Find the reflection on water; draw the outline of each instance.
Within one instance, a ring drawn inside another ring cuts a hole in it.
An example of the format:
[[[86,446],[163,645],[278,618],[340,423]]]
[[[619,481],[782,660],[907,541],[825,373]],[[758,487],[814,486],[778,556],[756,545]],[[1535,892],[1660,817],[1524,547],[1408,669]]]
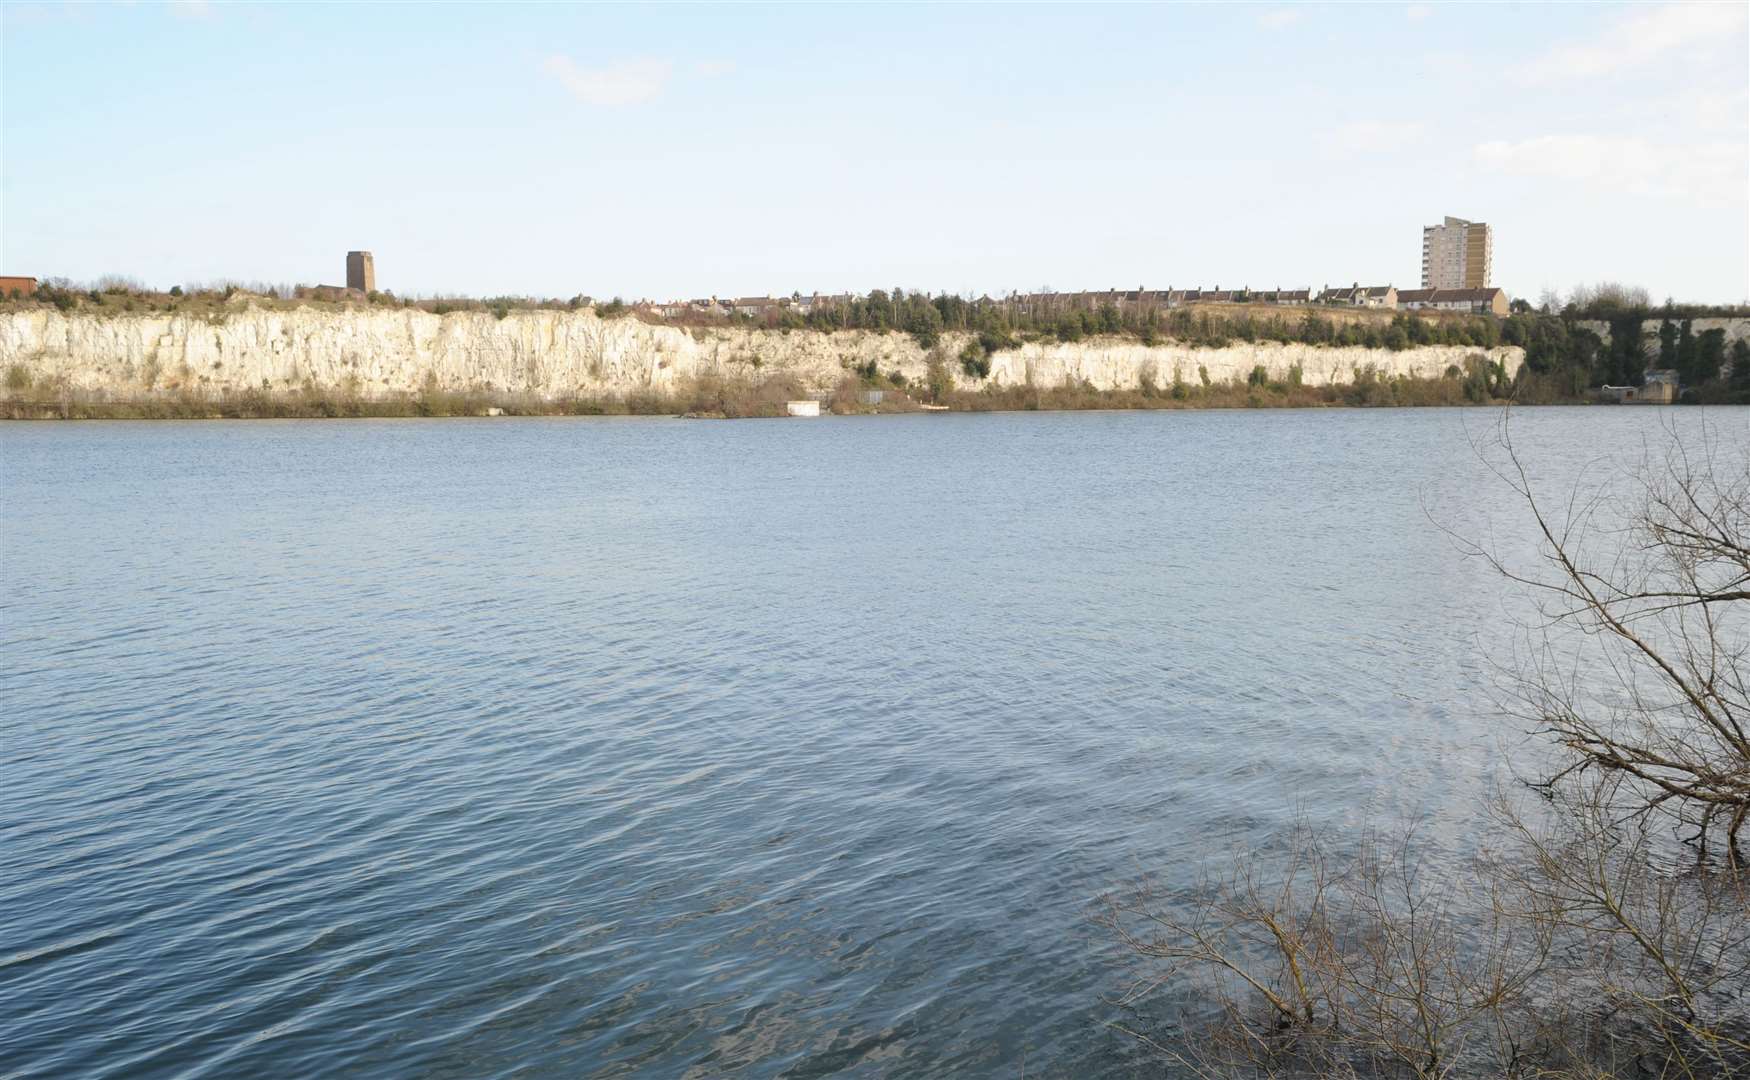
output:
[[[1421,813],[1436,851],[1463,852],[1499,748],[1477,636],[1499,616],[1501,587],[1430,524],[1423,502],[1453,524],[1510,527],[1497,482],[1475,463],[1467,438],[1494,419],[1482,411],[935,416],[747,423],[614,420],[11,425],[0,429],[4,753],[0,808],[0,1062],[16,1076],[948,1075],[1130,1075],[1140,1059],[1102,1025],[1119,972],[1088,904],[1142,867],[1187,881],[1203,857],[1264,841],[1298,810],[1334,827]],[[1518,440],[1558,481],[1656,425],[1658,410],[1546,410],[1522,413]]]

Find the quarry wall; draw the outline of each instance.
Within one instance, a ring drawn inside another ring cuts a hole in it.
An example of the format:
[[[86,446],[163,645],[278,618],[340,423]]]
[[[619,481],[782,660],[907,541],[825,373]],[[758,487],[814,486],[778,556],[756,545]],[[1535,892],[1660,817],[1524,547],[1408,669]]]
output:
[[[923,380],[932,356],[947,363],[959,385],[1085,382],[1100,390],[1135,388],[1145,377],[1164,387],[1177,375],[1187,382],[1242,380],[1257,366],[1282,379],[1297,365],[1306,385],[1348,383],[1357,369],[1373,368],[1381,375],[1435,376],[1480,354],[1516,373],[1524,352],[1515,347],[1426,346],[1403,350],[1260,343],[1207,348],[1096,337],[1073,343],[1032,343],[994,354],[988,380],[967,378],[956,359],[967,338],[950,332],[931,350],[900,333],[681,327],[649,324],[632,317],[602,319],[592,311],[453,312],[439,315],[415,309],[276,307],[249,305],[208,313],[64,313],[46,308],[0,313],[0,366],[81,391],[116,397],[196,391],[335,389],[363,395],[387,395],[436,390],[538,395],[548,397],[665,393],[693,377],[791,374],[812,391],[830,391],[853,367],[874,362],[880,371]]]

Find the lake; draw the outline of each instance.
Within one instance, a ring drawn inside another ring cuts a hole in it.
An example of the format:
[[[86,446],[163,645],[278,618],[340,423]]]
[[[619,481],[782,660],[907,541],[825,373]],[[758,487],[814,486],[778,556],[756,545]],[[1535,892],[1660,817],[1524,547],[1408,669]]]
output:
[[[1473,449],[1500,414],[1480,409],[942,415],[738,422],[625,419],[29,424],[0,425],[0,737],[0,1076],[134,1077],[1158,1075],[1160,1066],[1108,1027],[1126,970],[1091,914],[1098,896],[1148,871],[1180,884],[1231,851],[1266,847],[1298,813],[1338,834],[1413,817],[1436,865],[1466,854],[1515,729],[1497,715],[1490,688],[1512,597],[1436,523],[1523,549],[1527,524]],[[1515,442],[1553,488],[1658,433],[1669,409],[1546,408],[1516,414]],[[1743,434],[1744,411],[1709,410]]]

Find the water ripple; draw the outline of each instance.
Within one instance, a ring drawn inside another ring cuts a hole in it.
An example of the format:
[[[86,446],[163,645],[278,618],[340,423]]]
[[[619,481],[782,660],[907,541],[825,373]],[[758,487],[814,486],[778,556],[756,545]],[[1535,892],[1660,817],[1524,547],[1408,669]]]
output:
[[[1421,509],[1424,495],[1454,520],[1485,522],[1497,493],[1471,461],[1462,412],[945,416],[808,424],[534,420],[483,426],[424,422],[30,425],[0,427],[0,701],[0,1073],[10,1077],[1063,1075],[1114,1077],[1159,1071],[1101,1024],[1121,977],[1110,945],[1086,918],[1094,898],[1146,868],[1179,885],[1231,849],[1264,848],[1297,811],[1342,831],[1405,812],[1430,816],[1440,852],[1463,853],[1496,744],[1474,635],[1500,613],[1498,583],[1455,555]],[[1635,439],[1654,412],[1543,409],[1522,417],[1522,447],[1568,464]]]

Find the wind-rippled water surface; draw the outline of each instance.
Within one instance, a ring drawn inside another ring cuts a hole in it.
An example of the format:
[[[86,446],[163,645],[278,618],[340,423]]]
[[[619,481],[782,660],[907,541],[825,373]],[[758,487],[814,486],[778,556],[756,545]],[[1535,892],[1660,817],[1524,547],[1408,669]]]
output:
[[[1266,841],[1298,812],[1337,830],[1413,815],[1436,852],[1464,852],[1501,745],[1478,634],[1501,617],[1503,586],[1429,521],[1498,531],[1512,508],[1471,447],[1493,413],[1436,410],[946,416],[727,423],[643,419],[6,425],[1,431],[0,1076],[501,1076],[1132,1075],[1150,1063],[1105,1026],[1124,971],[1089,911],[1099,894],[1147,870],[1188,881],[1205,859]],[[1556,482],[1656,431],[1660,410],[1542,409],[1518,415],[1516,441]]]

